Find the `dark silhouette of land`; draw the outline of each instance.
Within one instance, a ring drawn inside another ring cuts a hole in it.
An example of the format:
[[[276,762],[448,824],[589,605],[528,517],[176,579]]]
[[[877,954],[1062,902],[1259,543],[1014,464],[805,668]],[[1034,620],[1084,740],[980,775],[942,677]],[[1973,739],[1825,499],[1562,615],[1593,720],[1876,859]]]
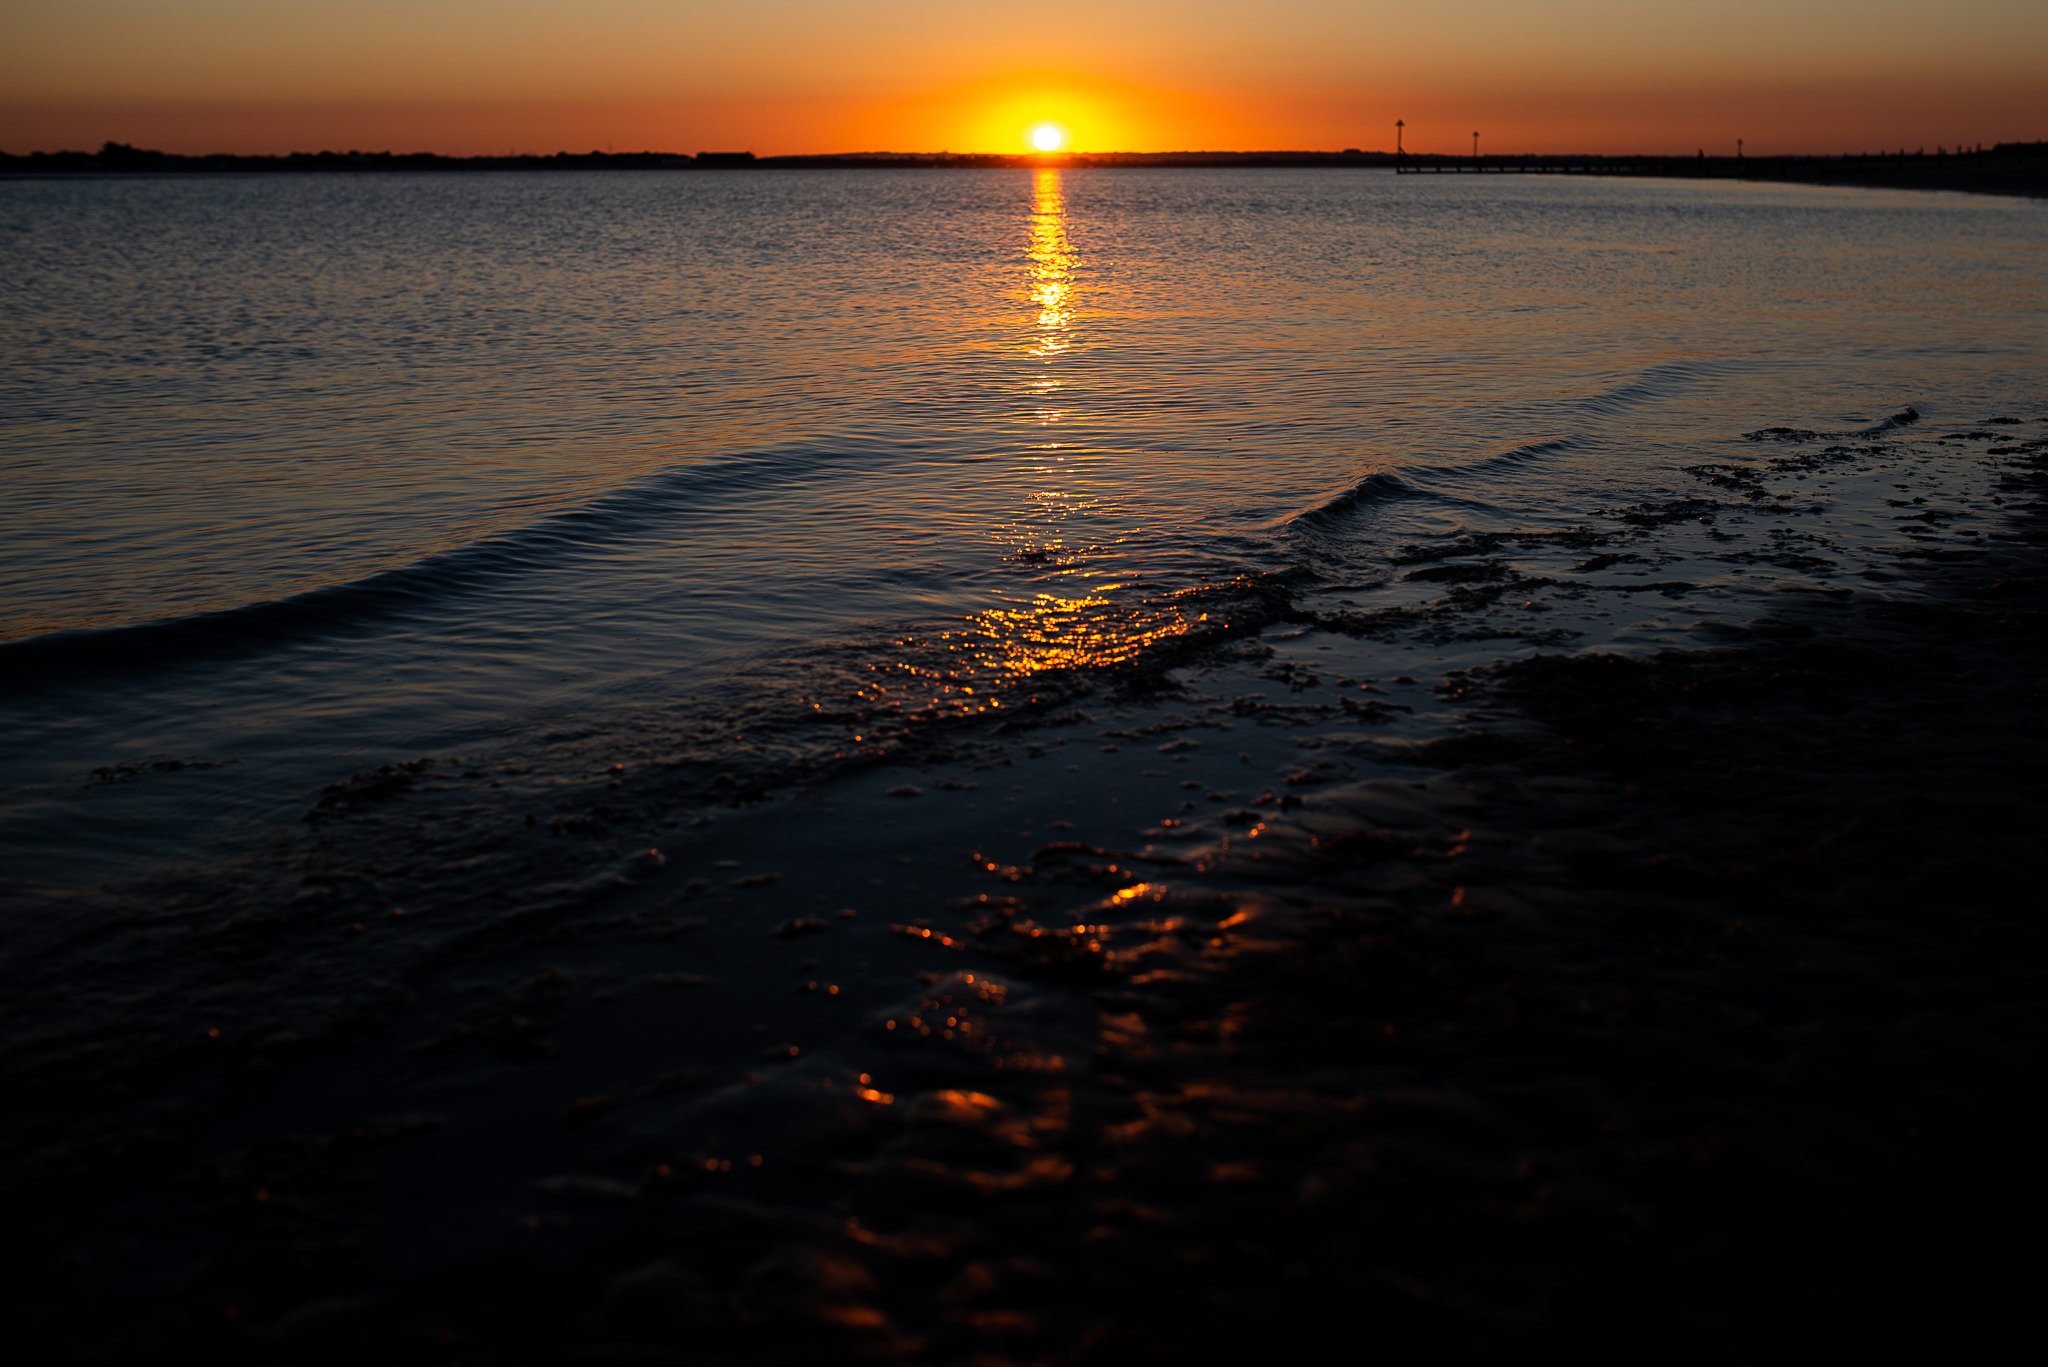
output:
[[[746,171],[802,169],[919,169],[1073,167],[1345,167],[1425,174],[1570,174],[1771,181],[1885,188],[1937,189],[2048,197],[2048,142],[2012,142],[1979,149],[1849,154],[1729,157],[1535,153],[1471,156],[1359,150],[1192,151],[1139,153],[991,154],[873,152],[763,156],[744,151],[585,153],[457,157],[424,152],[295,152],[284,155],[181,155],[108,141],[97,153],[71,151],[0,154],[0,177],[218,173],[330,173],[523,170]]]
[[[2048,197],[2048,141],[2003,143],[1973,150],[1899,151],[1839,155],[1789,155],[1764,157],[1646,156],[1520,154],[1479,156],[1401,155],[1396,169],[1405,173],[1477,173],[1606,175],[1768,181],[1881,188],[1931,189]]]

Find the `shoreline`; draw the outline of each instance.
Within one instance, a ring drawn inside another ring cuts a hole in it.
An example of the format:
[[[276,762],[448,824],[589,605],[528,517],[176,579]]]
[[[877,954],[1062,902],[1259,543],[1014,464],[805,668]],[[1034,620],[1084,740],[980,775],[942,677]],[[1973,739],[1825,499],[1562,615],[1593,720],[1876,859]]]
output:
[[[1979,547],[1913,547],[1920,583],[1788,593],[1735,647],[1636,657],[1551,654],[1323,699],[1310,672],[1341,673],[1376,623],[1301,615],[1015,729],[960,726],[945,744],[663,832],[657,857],[615,829],[612,866],[506,906],[436,851],[436,829],[471,820],[539,839],[447,775],[365,789],[230,897],[219,878],[142,890],[158,956],[226,965],[237,982],[167,1007],[162,1037],[41,1041],[9,1079],[43,1145],[11,1135],[15,1338],[63,1361],[178,1348],[255,1361],[564,1360],[578,1351],[642,1360],[1284,1360],[1360,1322],[1401,1355],[1470,1362],[1528,1349],[1748,1360],[1901,1337],[1984,1342],[2026,1301],[2000,1254],[2045,1206],[2023,1123],[2048,1041],[2048,952],[2030,918],[2041,876],[2043,533],[2048,441],[2011,442],[2003,529]],[[404,972],[346,977],[351,948],[396,935],[421,945]],[[172,1267],[123,1263],[125,1245],[153,1240]],[[104,1117],[85,1143],[45,1125]]]
[[[2036,501],[2025,541],[1931,577],[1936,601],[1906,605],[1867,591],[1805,596],[1759,624],[1753,646],[1654,657],[1544,656],[1442,684],[1496,707],[1497,727],[1419,747],[1425,774],[1269,793],[1168,862],[1157,852],[1049,846],[931,925],[978,969],[994,946],[1005,977],[1090,992],[1094,1021],[1009,1017],[958,967],[932,981],[921,1010],[981,1014],[1020,1067],[978,1070],[931,1034],[906,1042],[870,1029],[875,1055],[924,1086],[900,1130],[840,1183],[843,1220],[807,1226],[705,1195],[679,1198],[696,1217],[777,1233],[742,1280],[685,1254],[663,1265],[664,1303],[694,1306],[702,1334],[736,1352],[942,1360],[1027,1345],[1087,1361],[1292,1361],[1370,1315],[1375,1337],[1400,1356],[1464,1362],[1559,1348],[1605,1360],[1657,1350],[1703,1361],[1794,1359],[1820,1346],[1993,1344],[2021,1315],[2023,1284],[2000,1254],[2047,1208],[2025,1122],[2048,1035],[2048,950],[2029,914],[2048,864],[2030,847],[2048,741],[2037,678],[2048,598]],[[1112,887],[1068,930],[1033,919],[1047,884]],[[928,1282],[935,1245],[970,1263],[957,1277]],[[1086,1069],[1032,1067],[1062,1038]],[[2039,451],[2009,491],[2044,489]]]
[[[1863,188],[1940,190],[2048,198],[2048,142],[2002,144],[1973,152],[1728,157],[1595,154],[1489,154],[1476,157],[1358,150],[1317,151],[1001,154],[899,153],[789,154],[644,152],[456,157],[424,153],[293,153],[288,156],[187,156],[112,145],[98,154],[76,152],[0,155],[0,180],[240,174],[328,174],[596,170],[720,172],[839,169],[864,170],[1338,168],[1392,170],[1402,174],[1521,174],[1614,176],[1809,184]]]

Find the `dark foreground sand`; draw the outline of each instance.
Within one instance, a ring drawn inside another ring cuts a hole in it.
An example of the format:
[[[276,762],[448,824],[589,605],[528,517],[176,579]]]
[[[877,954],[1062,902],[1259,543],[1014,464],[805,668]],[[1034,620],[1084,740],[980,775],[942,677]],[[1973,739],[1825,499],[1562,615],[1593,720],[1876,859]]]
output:
[[[390,1010],[250,1046],[200,1039],[122,1071],[79,1045],[15,1074],[20,1114],[48,1113],[44,1148],[16,1147],[6,1239],[8,1339],[38,1360],[357,1362],[1301,1362],[1339,1355],[1396,1362],[1837,1360],[1878,1346],[1973,1360],[2032,1303],[2034,1233],[2048,1209],[2035,1113],[2048,1034],[2043,841],[2048,583],[2041,565],[2039,444],[2005,482],[2023,534],[1949,563],[1930,553],[1928,598],[1858,591],[1790,596],[1742,647],[1637,660],[1555,655],[1442,681],[1492,723],[1418,748],[1403,776],[1343,782],[1344,733],[1321,732],[1292,778],[1148,831],[1145,847],[1115,850],[1040,823],[1030,852],[961,849],[934,814],[920,884],[839,917],[848,871],[924,859],[878,827],[832,854],[828,806],[777,817],[782,883],[737,873],[728,896],[623,877],[604,927],[707,972],[652,972],[637,995],[604,987],[563,927],[590,907],[502,918],[499,979],[432,989],[429,964]],[[1166,766],[1289,728],[1280,701],[1074,747]],[[674,1001],[719,1002],[721,974],[750,984],[720,1012],[775,1024],[678,1040]],[[218,946],[285,975],[284,929],[242,928]],[[819,904],[817,915],[745,919],[754,887]],[[771,993],[717,937],[781,955]],[[1178,795],[1224,782],[1193,765],[1145,772]],[[886,811],[935,813],[937,769]],[[1094,778],[1077,762],[1057,799],[1081,814]],[[97,1106],[122,1132],[63,1140]],[[994,802],[1018,766],[982,773],[979,799]],[[338,925],[318,953],[390,927]]]
[[[2043,578],[1956,575],[1950,602],[1910,612],[1868,611],[1855,595],[1788,605],[1769,644],[1644,662],[1553,657],[1468,682],[1523,705],[1547,727],[1516,740],[1447,742],[1439,761],[1481,760],[1425,782],[1379,782],[1325,791],[1146,876],[1140,924],[1110,894],[1100,930],[1033,925],[1029,897],[1050,880],[1121,882],[1116,851],[1049,850],[943,929],[1016,978],[1092,988],[1094,1019],[1015,1018],[961,971],[939,978],[920,1007],[925,1029],[965,1018],[1006,1069],[978,1066],[965,1038],[894,1032],[897,1085],[918,1093],[904,1124],[798,1207],[721,1197],[681,1170],[649,1186],[673,1207],[670,1240],[606,1293],[599,1332],[694,1353],[915,1361],[1304,1361],[1334,1351],[1405,1361],[1549,1360],[1788,1361],[1885,1348],[1973,1356],[2022,1320],[2044,1190],[2035,1119],[2044,1046],[2043,811]],[[1047,1073],[1033,1062],[1079,1043],[1091,1066]]]

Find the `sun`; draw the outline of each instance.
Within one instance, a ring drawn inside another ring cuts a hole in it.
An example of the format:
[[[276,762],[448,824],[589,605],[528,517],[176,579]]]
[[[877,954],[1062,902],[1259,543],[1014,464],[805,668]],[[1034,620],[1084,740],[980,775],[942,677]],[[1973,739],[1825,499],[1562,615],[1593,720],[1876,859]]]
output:
[[[1066,131],[1054,123],[1041,123],[1030,129],[1029,140],[1034,148],[1042,152],[1050,152],[1060,150],[1066,139]]]

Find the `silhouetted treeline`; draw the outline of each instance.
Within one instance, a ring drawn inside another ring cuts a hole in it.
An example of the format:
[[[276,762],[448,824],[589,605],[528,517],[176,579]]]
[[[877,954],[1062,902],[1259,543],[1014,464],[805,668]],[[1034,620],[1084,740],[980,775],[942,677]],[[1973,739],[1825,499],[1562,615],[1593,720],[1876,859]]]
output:
[[[1291,151],[1060,154],[981,154],[872,152],[758,157],[750,152],[701,151],[694,154],[658,151],[527,154],[457,157],[424,152],[295,152],[284,155],[180,155],[109,141],[96,154],[79,151],[37,152],[22,156],[0,153],[0,170],[39,173],[262,172],[348,172],[408,170],[687,169],[755,169],[901,167],[1023,167],[1050,164],[1082,166],[1394,165],[1394,154],[1353,149],[1341,152]]]
[[[50,173],[311,172],[531,169],[614,167],[626,169],[646,169],[693,165],[696,159],[687,155],[646,151],[627,153],[592,152],[469,157],[451,157],[428,152],[407,153],[350,151],[294,152],[282,155],[181,155],[109,141],[98,152],[66,151],[10,155],[0,151],[0,171]]]
[[[1549,173],[1744,179],[2048,195],[2048,142],[2002,143],[1986,148],[1757,157],[1566,155],[1536,153],[1469,156],[1364,151],[1297,151],[1027,154],[894,153],[877,152],[756,157],[752,152],[599,152],[453,157],[424,152],[295,152],[284,155],[180,155],[109,141],[94,153],[71,151],[0,154],[0,175],[79,175],[256,172],[327,173],[591,169],[703,171],[872,168],[1133,167],[1378,167],[1413,173]]]

